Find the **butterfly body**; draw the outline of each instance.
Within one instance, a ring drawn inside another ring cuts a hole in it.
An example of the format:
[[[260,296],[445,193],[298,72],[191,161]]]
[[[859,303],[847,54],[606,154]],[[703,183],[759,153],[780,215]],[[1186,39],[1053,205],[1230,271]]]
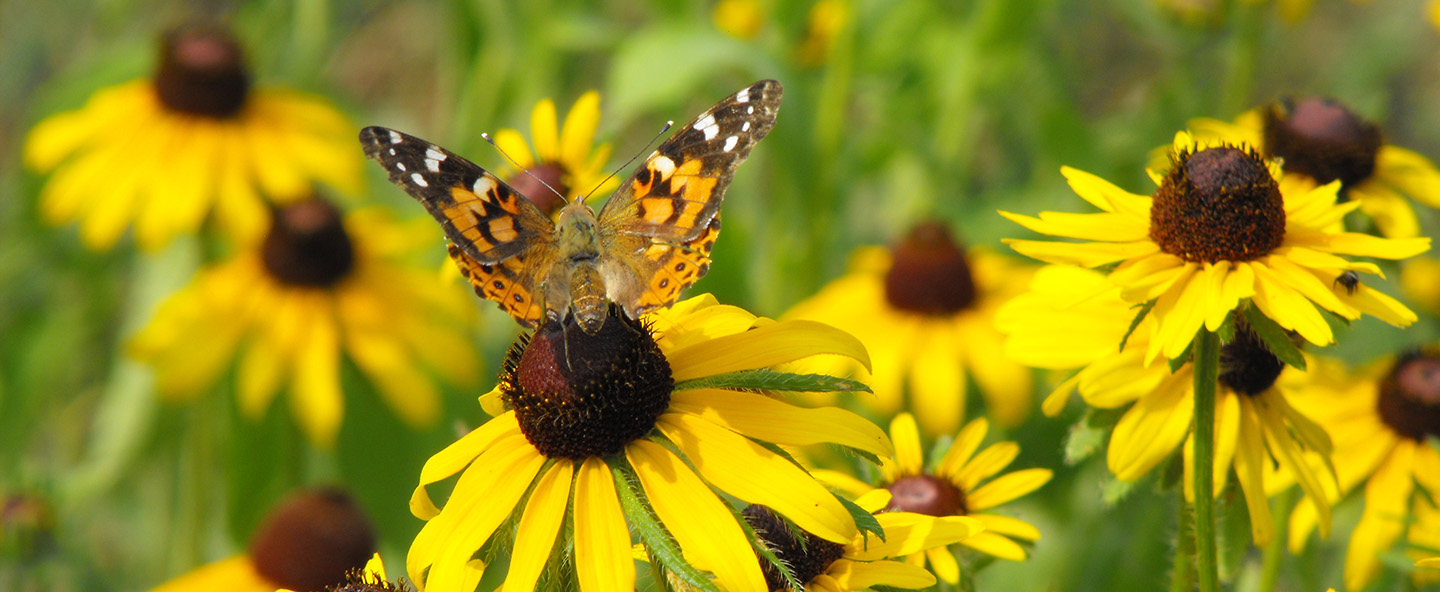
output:
[[[708,272],[709,256],[720,227],[719,208],[736,167],[773,125],[782,94],[780,83],[768,80],[753,84],[713,106],[660,145],[597,213],[579,199],[565,205],[555,222],[522,195],[480,167],[425,140],[382,127],[366,127],[359,136],[367,154],[385,167],[391,180],[421,202],[440,224],[450,241],[449,254],[480,296],[494,301],[521,324],[533,328],[545,319],[574,322],[593,335],[605,323],[609,301],[617,303],[630,318],[675,303],[680,292]]]

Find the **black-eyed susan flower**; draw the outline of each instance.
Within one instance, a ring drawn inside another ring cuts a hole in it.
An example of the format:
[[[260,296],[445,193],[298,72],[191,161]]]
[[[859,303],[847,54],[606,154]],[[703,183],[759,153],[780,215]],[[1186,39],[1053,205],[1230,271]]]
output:
[[[505,182],[552,215],[567,202],[582,196],[606,196],[619,184],[619,180],[608,176],[604,170],[611,149],[608,143],[595,146],[594,139],[600,116],[600,94],[590,90],[579,97],[566,116],[563,127],[558,125],[555,102],[547,98],[536,104],[531,116],[531,138],[534,144],[533,152],[519,131],[507,128],[496,132],[494,142],[525,171],[515,170],[501,175]]]
[[[208,592],[216,590],[231,592],[274,592],[278,589],[306,591],[324,590],[346,579],[347,574],[362,567],[375,554],[376,542],[372,526],[351,497],[340,490],[326,488],[293,494],[278,504],[252,534],[248,552],[203,566],[155,588],[151,592]]]
[[[1279,159],[1286,176],[1323,185],[1337,180],[1341,183],[1340,198],[1358,202],[1360,211],[1371,219],[1383,236],[1399,238],[1418,236],[1419,225],[1411,199],[1432,207],[1440,207],[1440,173],[1428,159],[1413,151],[1385,143],[1381,129],[1336,101],[1324,98],[1283,99],[1242,114],[1232,122],[1209,119],[1194,119],[1188,124],[1197,142],[1225,143],[1252,145],[1265,156]]]
[[[1336,223],[1359,202],[1337,203],[1338,182],[1306,190],[1279,181],[1279,168],[1248,147],[1200,145],[1185,132],[1176,135],[1170,165],[1153,197],[1129,193],[1091,174],[1068,168],[1061,169],[1074,191],[1104,213],[1086,214],[1043,212],[1038,218],[1001,212],[1006,217],[1036,232],[1085,240],[1077,243],[1006,239],[1016,251],[1049,262],[1094,267],[1115,265],[1108,275],[1128,304],[1146,304],[1151,320],[1144,361],[1179,358],[1202,328],[1213,333],[1246,301],[1273,321],[1319,346],[1333,342],[1333,332],[1315,305],[1348,320],[1366,313],[1401,327],[1414,322],[1415,314],[1385,294],[1359,283],[1354,293],[1337,292],[1334,286],[1347,271],[1381,273],[1373,263],[1346,260],[1341,254],[1401,260],[1428,250],[1430,238],[1385,239],[1336,229]]]
[[[935,463],[926,463],[915,418],[910,413],[901,413],[890,424],[890,436],[895,448],[895,456],[881,459],[879,482],[872,485],[843,473],[818,469],[815,476],[860,500],[878,490],[888,490],[891,498],[885,510],[936,516],[968,516],[978,521],[985,530],[958,542],[963,546],[1002,559],[1021,561],[1027,557],[1026,549],[1016,540],[1031,544],[1042,535],[1037,528],[1025,521],[988,511],[1031,493],[1049,481],[1053,474],[1050,469],[1038,468],[1024,469],[1000,475],[1019,453],[1019,446],[1013,442],[998,442],[981,449],[990,424],[984,418],[973,420],[960,430],[948,451]],[[960,566],[949,547],[939,546],[909,555],[907,562],[918,566],[927,563],[936,576],[953,585],[960,581]]]
[[[130,341],[131,354],[154,367],[160,395],[173,401],[187,400],[203,394],[232,364],[236,364],[239,407],[249,417],[260,417],[280,390],[288,390],[293,415],[312,442],[327,447],[334,439],[342,423],[344,402],[340,375],[342,354],[352,360],[402,420],[415,427],[429,426],[439,417],[439,393],[427,367],[457,385],[473,384],[477,377],[477,356],[465,333],[466,319],[474,313],[465,294],[444,284],[434,272],[406,264],[403,259],[428,240],[428,227],[396,225],[380,209],[361,210],[344,217],[332,204],[317,198],[277,209],[265,240],[224,262],[201,270],[191,283],[160,306],[154,319]]]
[[[928,588],[936,583],[935,577],[922,567],[894,560],[965,541],[984,530],[980,520],[965,516],[934,516],[902,511],[884,511],[892,498],[888,491],[876,490],[856,500],[856,504],[873,515],[883,532],[883,540],[874,533],[861,533],[846,544],[825,540],[805,531],[795,532],[778,515],[763,506],[749,505],[741,513],[758,537],[784,567],[769,562],[762,564],[768,589],[773,592],[805,591],[844,592],[864,590],[879,586],[904,589]]]
[[[25,139],[24,160],[31,169],[54,173],[41,192],[41,214],[54,224],[79,221],[82,242],[96,251],[111,248],[130,226],[140,247],[153,250],[167,244],[174,236],[196,232],[209,216],[234,237],[259,238],[267,223],[267,202],[287,203],[307,196],[316,180],[348,194],[359,191],[361,159],[353,148],[354,129],[344,116],[320,98],[280,88],[253,88],[241,47],[227,32],[204,28],[179,30],[164,37],[156,76],[99,91],[80,109],[55,115],[40,122]]]
[[[1317,377],[1306,389],[1305,396],[1294,399],[1295,407],[1316,420],[1334,440],[1333,462],[1341,495],[1363,486],[1365,508],[1359,523],[1351,535],[1345,568],[1345,587],[1357,591],[1370,583],[1381,569],[1380,556],[1405,536],[1407,519],[1417,516],[1422,499],[1440,495],[1440,452],[1429,442],[1440,436],[1440,354],[1431,349],[1378,361],[1352,374],[1335,362],[1320,363],[1315,370]],[[1298,506],[1290,519],[1290,550],[1300,552],[1315,524],[1315,508],[1307,499]]]
[[[1041,406],[1048,415],[1059,414],[1069,394],[1077,390],[1086,403],[1096,408],[1125,410],[1110,435],[1106,464],[1118,479],[1129,482],[1144,476],[1183,446],[1186,499],[1194,499],[1194,367],[1190,362],[1172,370],[1167,364],[1144,364],[1150,318],[1143,320],[1119,349],[1136,311],[1121,298],[1122,289],[1109,283],[1099,272],[1068,266],[1047,266],[1036,273],[1030,290],[1001,308],[996,323],[1007,336],[1005,352],[1017,360],[1034,367],[1080,371],[1061,384]],[[1215,424],[1214,493],[1220,494],[1232,469],[1246,499],[1254,542],[1262,545],[1274,535],[1268,507],[1266,468],[1276,462],[1296,474],[1327,534],[1334,477],[1325,464],[1313,466],[1304,460],[1308,452],[1328,456],[1332,446],[1324,430],[1291,404],[1310,381],[1304,372],[1285,366],[1240,320],[1233,339],[1221,347]]]
[[[859,532],[846,506],[792,461],[761,442],[786,446],[827,442],[888,456],[891,444],[879,428],[852,413],[833,408],[804,409],[757,392],[775,379],[788,385],[784,390],[804,390],[802,383],[855,385],[837,378],[780,374],[766,368],[814,355],[837,354],[865,361],[863,345],[840,330],[809,321],[770,321],[702,295],[634,321],[615,310],[595,336],[552,321],[511,347],[497,389],[482,397],[482,405],[497,416],[432,457],[425,465],[410,505],[413,513],[428,521],[411,545],[407,565],[411,578],[428,590],[454,590],[466,561],[499,545],[511,549],[504,588],[522,590],[577,580],[580,591],[629,590],[634,586],[631,527],[658,563],[698,585],[705,570],[730,592],[766,590],[762,569],[735,511],[722,496],[767,506],[798,527],[834,543],[848,544]],[[435,507],[425,487],[460,473],[443,509]],[[545,571],[546,565],[573,565],[573,576]],[[552,550],[565,557],[552,562]]]
[[[869,350],[874,369],[868,374],[848,360],[829,358],[813,360],[806,369],[826,374],[843,375],[859,372],[875,393],[858,399],[886,416],[905,409],[915,412],[927,434],[953,433],[963,423],[969,378],[979,386],[988,414],[1003,426],[1012,427],[1024,421],[1032,407],[1032,372],[1000,354],[1001,336],[993,325],[994,313],[1008,298],[1023,291],[1032,269],[984,249],[966,249],[956,243],[944,225],[932,221],[918,224],[892,249],[871,246],[855,252],[849,273],[791,309],[785,317],[813,319],[832,325],[858,337]]]

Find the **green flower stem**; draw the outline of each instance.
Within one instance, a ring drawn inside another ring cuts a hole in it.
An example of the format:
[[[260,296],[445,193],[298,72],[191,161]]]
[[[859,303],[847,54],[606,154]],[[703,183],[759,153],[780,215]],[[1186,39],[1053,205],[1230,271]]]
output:
[[[1215,413],[1218,385],[1218,372],[1220,348],[1219,338],[1216,333],[1202,329],[1193,343],[1194,387],[1194,400],[1195,404],[1193,434],[1195,443],[1193,456],[1194,528],[1196,543],[1199,588],[1201,592],[1215,592],[1219,590],[1213,477],[1215,438]]]
[[[1177,533],[1177,541],[1170,588],[1170,592],[1192,592],[1194,588],[1195,570],[1194,560],[1196,551],[1193,529],[1192,510],[1189,504],[1185,503],[1182,495],[1179,506],[1180,510],[1178,518]]]

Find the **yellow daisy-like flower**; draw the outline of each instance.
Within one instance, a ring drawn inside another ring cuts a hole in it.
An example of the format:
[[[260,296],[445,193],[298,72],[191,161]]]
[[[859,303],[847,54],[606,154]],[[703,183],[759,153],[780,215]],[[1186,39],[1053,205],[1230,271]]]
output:
[[[749,505],[741,512],[759,537],[789,569],[790,575],[805,591],[846,592],[863,590],[878,586],[907,589],[925,588],[936,584],[935,577],[923,568],[891,559],[917,554],[967,540],[984,529],[980,520],[966,516],[931,516],[909,512],[883,512],[891,503],[892,495],[887,490],[875,490],[856,499],[856,505],[873,514],[884,534],[884,541],[872,533],[860,533],[846,545],[824,540],[807,532],[798,537],[772,512],[762,506]],[[764,569],[769,590],[789,592],[795,590],[776,566],[766,563]]]
[[[477,378],[477,356],[463,329],[473,312],[464,293],[443,284],[433,271],[405,265],[399,260],[429,239],[429,225],[395,226],[380,210],[362,210],[344,217],[330,204],[317,198],[280,209],[264,242],[224,263],[202,270],[191,284],[162,304],[155,317],[130,343],[131,354],[154,367],[161,396],[178,402],[203,394],[238,358],[238,394],[241,412],[258,419],[287,381],[293,413],[311,442],[328,447],[335,439],[344,413],[340,372],[342,351],[376,385],[381,396],[403,421],[415,427],[428,426],[439,417],[439,395],[426,366],[457,385],[473,384]]]
[[[1128,304],[1152,303],[1144,362],[1181,356],[1201,327],[1214,332],[1246,300],[1283,328],[1294,331],[1316,346],[1333,342],[1333,332],[1315,305],[1346,319],[1357,319],[1363,312],[1400,327],[1414,322],[1416,315],[1397,301],[1360,283],[1353,292],[1334,288],[1348,272],[1381,273],[1373,263],[1349,261],[1340,254],[1402,260],[1428,250],[1430,238],[1386,239],[1334,229],[1337,222],[1360,203],[1336,204],[1338,182],[1301,192],[1277,181],[1280,171],[1249,148],[1199,145],[1185,132],[1176,135],[1172,163],[1154,197],[1131,194],[1091,174],[1068,168],[1061,169],[1074,190],[1104,214],[1041,213],[1038,218],[1004,212],[1000,214],[1036,232],[1091,241],[1076,243],[1006,239],[1015,250],[1043,261],[1093,267],[1116,265],[1108,275]]]
[[[943,224],[929,222],[918,225],[892,250],[876,247],[861,249],[854,255],[850,272],[786,313],[785,318],[820,320],[858,337],[868,347],[874,367],[868,374],[848,360],[829,358],[815,359],[805,369],[833,375],[860,373],[875,392],[857,399],[887,417],[905,409],[915,412],[927,434],[952,433],[964,421],[967,385],[971,376],[980,387],[989,415],[1002,425],[1010,428],[1024,422],[1032,407],[1032,372],[1000,354],[1001,336],[993,326],[994,311],[1009,298],[1023,291],[1032,268],[982,249],[964,249],[956,244]]]
[[[1149,472],[1184,444],[1185,495],[1193,500],[1193,460],[1194,368],[1189,362],[1172,373],[1166,364],[1144,365],[1151,317],[1135,328],[1122,350],[1118,348],[1136,312],[1121,297],[1121,291],[1098,272],[1067,266],[1047,266],[1036,273],[1030,292],[1011,301],[999,313],[996,324],[1008,335],[1004,351],[1016,360],[1039,368],[1080,371],[1060,385],[1041,407],[1049,415],[1059,414],[1069,394],[1078,389],[1086,403],[1099,409],[1127,408],[1111,434],[1107,457],[1108,467],[1122,481],[1135,481]],[[1216,408],[1214,479],[1216,496],[1222,491],[1232,466],[1245,497],[1255,542],[1262,545],[1273,536],[1267,496],[1266,467],[1274,461],[1296,474],[1327,534],[1333,476],[1326,466],[1313,467],[1304,460],[1307,452],[1328,455],[1332,445],[1324,430],[1293,406],[1294,393],[1310,384],[1306,374],[1283,364],[1243,325],[1222,349]]]
[[[1319,186],[1340,180],[1342,198],[1360,203],[1358,209],[1371,219],[1384,236],[1398,238],[1418,236],[1420,228],[1410,198],[1432,207],[1440,207],[1440,172],[1427,158],[1413,151],[1384,143],[1380,129],[1333,100],[1311,98],[1297,101],[1284,100],[1241,114],[1233,123],[1205,118],[1193,120],[1188,125],[1197,141],[1251,145],[1267,157],[1279,157],[1286,176],[1309,180]]]
[[[197,232],[208,215],[233,236],[246,240],[261,237],[267,221],[267,201],[286,203],[308,195],[315,180],[349,194],[357,193],[361,182],[360,155],[352,148],[356,131],[343,115],[319,98],[284,89],[252,88],[239,45],[226,33],[210,30],[186,30],[165,37],[158,71],[153,79],[139,80],[97,92],[82,109],[48,117],[31,130],[24,145],[24,162],[35,171],[55,172],[42,191],[40,213],[52,224],[79,221],[81,241],[94,250],[109,249],[132,224],[140,247],[155,251],[178,235]]]
[[[557,126],[557,115],[555,103],[547,97],[536,104],[531,116],[531,136],[535,146],[533,152],[519,131],[507,128],[497,132],[494,137],[496,145],[513,159],[518,166],[528,171],[510,171],[502,176],[505,182],[553,216],[567,202],[586,195],[605,197],[619,185],[619,178],[609,177],[604,168],[612,148],[608,143],[594,146],[594,138],[600,116],[600,94],[590,90],[577,99],[565,119],[563,127]],[[564,202],[550,189],[564,195]]]
[[[1317,379],[1307,387],[1305,396],[1294,399],[1294,407],[1316,420],[1329,433],[1335,444],[1332,458],[1342,495],[1364,484],[1365,510],[1350,539],[1345,568],[1345,587],[1355,591],[1371,583],[1381,566],[1379,555],[1389,550],[1405,533],[1406,517],[1416,515],[1419,502],[1428,496],[1440,496],[1440,451],[1426,441],[1440,435],[1440,355],[1432,352],[1418,352],[1373,363],[1354,375],[1346,372],[1337,362],[1323,362],[1314,371]],[[1290,549],[1297,553],[1303,548],[1315,523],[1316,510],[1308,499],[1295,508],[1290,524]]]
[[[813,471],[817,477],[860,500],[874,491],[887,490],[892,495],[887,510],[935,516],[969,516],[982,524],[985,530],[958,542],[963,546],[1003,559],[1018,561],[1026,559],[1026,550],[1016,541],[1035,542],[1041,537],[1039,530],[1027,522],[987,511],[1031,493],[1049,481],[1053,473],[1050,469],[1036,468],[1019,470],[997,477],[1019,454],[1019,446],[1012,442],[997,442],[981,450],[989,425],[983,418],[972,421],[960,430],[945,456],[933,467],[927,469],[915,417],[903,412],[892,421],[889,434],[895,447],[894,457],[882,459],[879,483],[873,486],[843,473],[826,470]],[[960,568],[955,556],[947,547],[942,546],[908,555],[906,562],[921,567],[928,561],[931,570],[942,580],[954,584],[959,582]]]
[[[890,454],[890,443],[879,428],[853,413],[833,408],[802,409],[753,390],[762,388],[768,367],[823,353],[866,359],[862,344],[836,329],[809,321],[770,321],[701,296],[645,316],[648,328],[615,310],[595,336],[551,322],[512,347],[496,390],[482,397],[482,405],[497,416],[431,458],[424,467],[410,509],[427,522],[410,547],[407,565],[411,578],[428,590],[454,590],[466,561],[494,540],[511,549],[505,589],[535,589],[562,529],[573,534],[558,545],[583,591],[634,589],[630,523],[648,549],[673,572],[678,561],[710,574],[731,592],[766,590],[762,568],[735,514],[719,494],[768,507],[822,540],[848,544],[859,532],[844,505],[799,466],[756,441],[788,446],[829,442],[881,455]],[[425,487],[460,473],[443,509],[435,507]],[[499,528],[513,515],[519,518],[513,530]]]
[[[280,589],[309,591],[324,590],[345,580],[348,575],[366,564],[366,557],[378,564],[375,535],[369,521],[350,496],[336,489],[319,489],[293,494],[275,507],[252,535],[248,552],[203,566],[154,588],[151,592],[208,592],[219,590],[230,592],[274,592]]]

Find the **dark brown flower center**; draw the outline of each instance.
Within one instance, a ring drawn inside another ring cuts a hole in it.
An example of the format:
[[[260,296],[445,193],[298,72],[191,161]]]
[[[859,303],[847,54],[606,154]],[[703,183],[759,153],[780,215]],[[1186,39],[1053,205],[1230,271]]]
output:
[[[320,591],[346,580],[347,572],[362,568],[376,549],[375,535],[371,526],[361,510],[346,493],[334,489],[322,489],[293,495],[272,511],[253,536],[250,546],[250,554],[258,572],[273,584],[299,592]]]
[[[499,388],[506,404],[515,410],[521,431],[540,453],[548,457],[579,460],[619,453],[627,443],[649,434],[660,414],[668,407],[674,384],[669,364],[648,330],[640,321],[629,319],[620,308],[612,304],[606,321],[595,335],[587,335],[571,319],[564,323],[549,320],[531,337],[522,336],[510,349],[502,368]]]
[[[1434,351],[1409,353],[1398,360],[1393,370],[1379,385],[1378,411],[1382,421],[1403,436],[1422,442],[1428,437],[1440,437],[1440,356]]]
[[[887,487],[892,496],[886,511],[899,511],[916,513],[939,517],[968,515],[965,493],[952,482],[935,476],[927,475],[916,475],[901,478]]]
[[[564,165],[552,162],[542,162],[528,170],[529,174],[523,171],[514,173],[506,182],[550,216],[565,205],[570,188],[565,182],[568,175]]]
[[[1221,347],[1219,380],[1220,384],[1238,394],[1253,396],[1268,390],[1283,371],[1284,365],[1268,348],[1246,322],[1237,320],[1234,339]]]
[[[1297,102],[1287,99],[1277,102],[1262,110],[1264,118],[1264,144],[1268,154],[1282,158],[1284,171],[1308,175],[1323,184],[1339,179],[1346,188],[1370,178],[1374,170],[1378,153],[1384,141],[1378,126],[1364,120],[1336,101],[1326,98],[1309,98]]]
[[[1284,203],[1277,183],[1258,154],[1249,148],[1215,147],[1192,153],[1185,151],[1172,155],[1172,164],[1155,195],[1152,207],[1150,236],[1163,251],[1189,262],[1250,261],[1264,256],[1282,244],[1285,231]]]
[[[833,562],[841,558],[845,548],[837,543],[826,540],[790,525],[765,506],[749,505],[741,511],[746,521],[761,539],[789,569],[795,580],[804,585],[825,572]],[[762,560],[761,565],[768,589],[772,591],[785,590],[789,588],[784,575],[774,564]]]
[[[916,225],[893,250],[893,262],[885,277],[885,293],[887,301],[897,309],[925,315],[941,316],[952,315],[968,307],[976,299],[974,280],[963,249],[953,239],[945,225],[931,221]]]
[[[273,277],[284,283],[297,286],[324,288],[333,286],[348,275],[354,267],[353,245],[344,227],[341,212],[328,202],[318,197],[279,208],[274,211],[272,227],[262,246],[262,257],[266,268]]]
[[[399,584],[383,580],[375,576],[368,574],[363,569],[355,569],[347,573],[343,582],[326,588],[326,592],[409,592],[411,590]]]
[[[237,41],[226,31],[209,28],[179,29],[166,35],[162,42],[159,68],[154,81],[159,98],[166,107],[184,113],[214,118],[228,118],[238,113],[244,106],[251,84],[243,52]]]

